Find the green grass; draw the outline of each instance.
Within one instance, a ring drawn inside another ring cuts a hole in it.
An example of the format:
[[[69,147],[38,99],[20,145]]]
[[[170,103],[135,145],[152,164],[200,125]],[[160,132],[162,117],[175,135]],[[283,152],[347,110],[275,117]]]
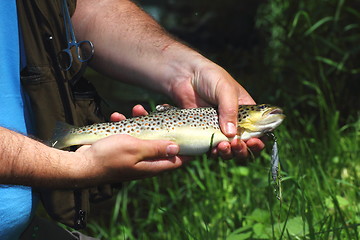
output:
[[[92,231],[105,239],[226,239],[230,240],[251,239],[359,239],[360,209],[359,180],[360,168],[358,161],[360,159],[359,144],[360,121],[339,130],[340,139],[337,139],[337,149],[330,150],[324,147],[325,143],[321,139],[305,138],[293,139],[286,124],[277,131],[282,167],[282,201],[277,200],[268,176],[270,163],[269,149],[245,166],[241,166],[233,160],[209,159],[205,156],[194,161],[182,169],[153,178],[124,184],[123,188],[117,195],[111,218],[101,223],[98,218],[90,227]]]
[[[281,164],[281,180],[282,200],[278,201],[269,177],[271,141],[261,155],[242,165],[234,160],[209,159],[205,156],[199,157],[183,168],[154,178],[126,183],[110,205],[94,217],[87,231],[104,239],[189,239],[193,240],[214,239],[234,240],[251,239],[346,239],[351,240],[360,238],[360,130],[359,90],[360,28],[359,22],[360,16],[356,1],[333,0],[305,1],[273,0],[263,4],[258,11],[257,28],[265,42],[247,52],[254,69],[245,85],[259,102],[276,103],[284,108],[287,117],[284,123],[275,133],[278,140]],[[135,90],[134,95],[141,95],[143,101],[163,103],[159,99]],[[234,52],[232,59],[243,58]],[[234,73],[240,70],[229,69]],[[217,54],[207,53],[212,56]]]

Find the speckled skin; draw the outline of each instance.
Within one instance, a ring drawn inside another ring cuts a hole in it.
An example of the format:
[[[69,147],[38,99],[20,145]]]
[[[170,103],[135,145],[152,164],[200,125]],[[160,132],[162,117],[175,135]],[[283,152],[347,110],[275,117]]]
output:
[[[145,131],[153,131],[155,132],[160,130],[173,131],[184,126],[189,126],[190,128],[213,129],[219,129],[217,111],[213,108],[195,108],[193,109],[172,109],[164,111],[158,111],[146,116],[135,117],[118,122],[111,122],[95,124],[94,125],[77,128],[72,129],[70,133],[73,134],[92,134],[109,135],[123,133],[121,134],[138,135]]]
[[[211,146],[215,146],[221,141],[226,141],[231,140],[224,135],[219,128],[217,109],[210,107],[204,108],[180,109],[167,105],[158,105],[157,111],[145,116],[131,118],[118,122],[101,123],[83,127],[76,128],[72,128],[67,131],[63,131],[64,134],[58,136],[53,142],[53,147],[62,148],[74,145],[90,144],[102,138],[116,134],[127,134],[142,139],[160,139],[173,141],[180,145],[180,154],[189,155],[195,155],[207,152]],[[263,104],[252,106],[240,106],[238,115],[239,125],[239,138],[243,138],[241,137],[245,130],[241,126],[242,123],[250,125],[246,121],[251,120],[251,116],[255,113],[263,113],[272,109],[278,109],[278,108]]]

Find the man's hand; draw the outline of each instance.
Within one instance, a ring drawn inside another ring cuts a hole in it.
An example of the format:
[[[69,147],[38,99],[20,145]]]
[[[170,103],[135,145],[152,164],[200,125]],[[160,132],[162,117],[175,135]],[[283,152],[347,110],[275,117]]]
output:
[[[222,132],[228,137],[234,137],[237,132],[237,117],[239,104],[248,105],[255,104],[255,102],[243,87],[232,78],[224,69],[212,62],[198,55],[198,59],[190,60],[195,67],[192,68],[193,73],[189,72],[187,78],[177,78],[177,80],[172,82],[170,95],[183,107],[187,108],[198,107],[213,105],[218,105],[219,117],[219,122]],[[245,142],[241,140],[235,139],[231,142],[221,142],[212,152],[213,155],[220,155],[223,159],[236,158],[247,158],[249,154],[248,148],[253,152],[260,152],[264,147],[264,143],[259,139],[252,138]]]
[[[103,178],[105,175],[110,178],[108,181],[115,182],[131,180],[154,176],[162,172],[178,168],[184,163],[190,160],[190,157],[176,156],[179,151],[179,146],[170,141],[158,140],[142,140],[126,135],[115,135],[96,142],[90,146],[83,146],[77,150],[84,154],[89,161],[95,163],[95,167],[100,161],[101,165],[100,171],[97,175]],[[136,105],[133,109],[133,116],[139,116],[146,115],[149,113],[140,105]],[[110,120],[113,121],[120,121],[126,119],[124,115],[116,112],[111,115]]]
[[[78,153],[82,153],[88,163],[87,169],[91,168],[93,169],[92,176],[86,176],[94,179],[97,182],[120,182],[154,176],[164,171],[175,169],[181,166],[186,159],[176,156],[179,151],[179,146],[169,141],[161,140],[142,140],[126,135],[114,135],[98,141],[91,145],[83,146],[77,150]]]

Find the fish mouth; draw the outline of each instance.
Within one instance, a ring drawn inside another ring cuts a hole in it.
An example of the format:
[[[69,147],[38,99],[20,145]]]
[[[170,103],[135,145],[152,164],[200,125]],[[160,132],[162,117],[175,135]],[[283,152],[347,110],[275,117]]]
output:
[[[273,108],[268,110],[263,113],[264,118],[266,116],[271,117],[269,116],[280,117],[281,119],[285,118],[285,114],[284,116],[283,111],[281,108],[275,107],[277,108]]]
[[[283,114],[283,110],[279,108],[277,108],[272,110],[268,113],[271,114]]]
[[[281,124],[285,117],[285,116],[282,109],[277,107],[272,107],[274,108],[269,109],[262,114],[262,119],[258,121],[254,124],[257,127],[257,131],[259,131],[263,133],[272,131]]]

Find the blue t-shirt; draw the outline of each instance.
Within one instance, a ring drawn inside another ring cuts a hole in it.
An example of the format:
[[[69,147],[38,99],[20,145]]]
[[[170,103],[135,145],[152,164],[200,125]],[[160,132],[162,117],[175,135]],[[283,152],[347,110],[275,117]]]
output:
[[[27,131],[25,119],[24,103],[20,83],[20,47],[22,42],[19,36],[19,29],[17,15],[16,0],[1,0],[0,3],[0,126],[26,135]],[[0,240],[11,240],[18,239],[23,230],[25,229],[29,222],[36,203],[37,198],[30,187],[9,185],[0,185]]]

